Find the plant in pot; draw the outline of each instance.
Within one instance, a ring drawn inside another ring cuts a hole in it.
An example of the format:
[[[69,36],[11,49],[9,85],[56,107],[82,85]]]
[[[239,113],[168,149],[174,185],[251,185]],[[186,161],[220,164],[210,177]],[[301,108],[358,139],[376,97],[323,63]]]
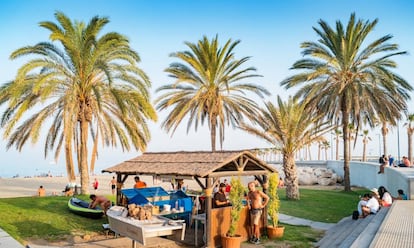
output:
[[[236,233],[238,226],[241,213],[243,206],[243,200],[245,189],[242,184],[240,177],[234,178],[234,176],[231,180],[231,189],[229,193],[229,196],[232,207],[230,215],[230,226],[228,231],[226,235],[222,237],[222,244],[223,248],[230,247],[228,248],[232,247],[236,248],[241,246],[242,237]]]
[[[271,173],[269,177],[268,191],[269,201],[267,205],[267,211],[269,216],[270,216],[272,223],[272,225],[267,226],[267,231],[269,238],[281,238],[283,235],[284,231],[284,227],[278,225],[279,218],[278,213],[279,215],[280,201],[278,195],[279,175],[276,173]]]

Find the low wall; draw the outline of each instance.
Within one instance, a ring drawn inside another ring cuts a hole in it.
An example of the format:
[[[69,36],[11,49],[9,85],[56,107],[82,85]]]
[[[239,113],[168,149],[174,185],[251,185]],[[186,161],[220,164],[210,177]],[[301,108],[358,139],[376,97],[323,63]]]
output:
[[[350,174],[351,186],[355,186],[369,188],[377,188],[380,186],[386,187],[389,192],[394,196],[398,196],[397,190],[402,189],[407,195],[409,199],[414,199],[414,168],[404,168],[386,167],[383,174],[378,174],[379,168],[379,164],[377,163],[350,161]],[[336,173],[342,177],[344,176],[344,172],[343,168],[344,162],[342,161],[327,161],[326,163],[327,167],[332,169]]]

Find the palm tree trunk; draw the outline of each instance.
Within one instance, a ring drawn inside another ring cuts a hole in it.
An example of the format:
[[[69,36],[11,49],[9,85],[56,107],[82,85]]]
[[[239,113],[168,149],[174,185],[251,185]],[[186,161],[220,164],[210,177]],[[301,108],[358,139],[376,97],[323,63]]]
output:
[[[383,125],[381,129],[382,130],[383,142],[383,154],[385,155],[389,154],[387,152],[387,144],[386,146],[387,142],[386,143],[387,139],[387,135],[388,131],[387,124],[386,122],[383,122]]]
[[[413,128],[411,127],[411,123],[410,123],[407,129],[408,139],[408,157],[409,161],[413,162],[412,161],[412,142]]]
[[[67,138],[66,137],[65,152],[66,166],[68,181],[71,182],[75,182],[76,180],[76,178],[74,168],[73,159],[72,148],[70,142],[67,140],[72,138],[69,138],[71,137]]]
[[[96,158],[98,154],[97,149],[98,151],[98,147],[99,131],[99,127],[97,127],[96,138],[95,136],[93,148],[91,156],[90,171],[92,173],[94,172],[94,168],[96,160]]]
[[[366,160],[366,151],[367,143],[366,138],[364,138],[363,143],[363,156],[362,161],[365,162]]]
[[[87,152],[87,147],[88,127],[88,123],[83,117],[82,119],[84,120],[80,120],[80,134],[81,138],[80,147],[80,162],[81,172],[80,170],[81,176],[81,194],[89,194],[89,175],[88,171]]]
[[[216,150],[216,119],[214,118],[212,118],[211,123],[211,144],[212,152],[215,152]]]
[[[321,158],[321,144],[318,144],[318,159],[320,162]]]
[[[350,178],[349,163],[350,165],[349,156],[349,139],[348,141],[349,134],[348,136],[349,128],[348,126],[349,122],[349,114],[345,109],[345,107],[343,107],[342,112],[343,113],[342,118],[343,139],[344,145],[343,150],[344,148],[344,191],[351,191],[350,182]]]
[[[297,200],[301,199],[300,198],[297,173],[294,157],[294,153],[285,153],[284,151],[283,156],[283,166],[285,175],[286,189],[286,195],[287,199]]]
[[[339,161],[339,136],[337,136],[336,139],[336,160]]]

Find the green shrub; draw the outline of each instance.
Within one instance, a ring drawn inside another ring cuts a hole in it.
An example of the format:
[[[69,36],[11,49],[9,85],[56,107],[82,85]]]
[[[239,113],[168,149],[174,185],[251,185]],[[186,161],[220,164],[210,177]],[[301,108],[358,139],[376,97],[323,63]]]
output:
[[[273,225],[273,227],[277,227],[279,218],[278,217],[280,205],[280,201],[278,195],[279,175],[276,173],[271,173],[269,177],[269,185],[268,190],[269,202],[267,206],[267,211],[272,221]]]
[[[234,178],[234,176],[231,180],[231,189],[229,195],[230,201],[232,205],[230,222],[231,221],[229,230],[227,234],[227,235],[232,237],[235,236],[238,225],[238,224],[240,217],[241,211],[243,208],[243,200],[245,189],[242,184],[241,181],[240,177]]]

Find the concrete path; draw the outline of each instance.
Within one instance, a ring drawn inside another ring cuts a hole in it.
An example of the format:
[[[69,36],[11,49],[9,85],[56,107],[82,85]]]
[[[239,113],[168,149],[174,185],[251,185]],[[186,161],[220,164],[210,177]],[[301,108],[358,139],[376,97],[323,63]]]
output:
[[[23,248],[25,247],[13,238],[7,233],[1,229],[0,230],[0,248]]]
[[[326,223],[313,221],[305,219],[282,214],[279,214],[279,222],[280,222],[292,225],[298,225],[309,226],[315,229],[323,230],[327,230],[333,227],[337,223]]]

